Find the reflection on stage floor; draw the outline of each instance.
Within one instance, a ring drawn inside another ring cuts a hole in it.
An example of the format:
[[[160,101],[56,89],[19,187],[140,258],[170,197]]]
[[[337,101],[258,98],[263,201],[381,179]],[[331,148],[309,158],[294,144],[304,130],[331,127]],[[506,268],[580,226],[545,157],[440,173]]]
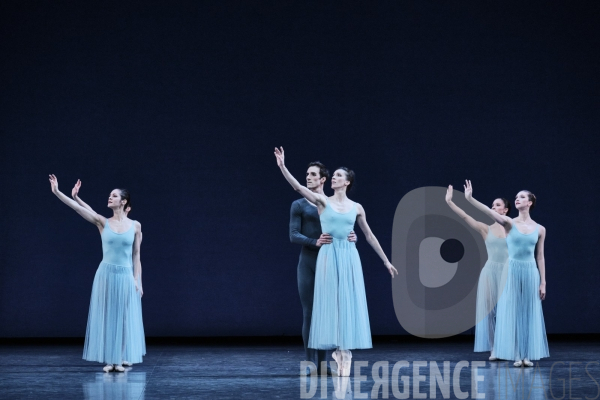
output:
[[[0,343],[0,398],[5,399],[109,399],[113,400],[140,399],[274,399],[327,398],[334,399],[383,398],[428,399],[437,398],[464,399],[468,398],[503,399],[596,399],[600,397],[600,341],[588,338],[584,340],[550,340],[551,358],[539,361],[532,368],[514,368],[511,362],[488,362],[489,354],[472,352],[472,343],[468,340],[429,341],[399,338],[375,341],[373,349],[353,352],[353,365],[350,377],[322,376],[299,376],[304,352],[299,339],[245,344],[243,340],[223,343],[218,341],[181,344],[150,342],[144,362],[121,372],[103,373],[101,364],[81,360],[82,347],[80,343],[67,344],[8,342]]]

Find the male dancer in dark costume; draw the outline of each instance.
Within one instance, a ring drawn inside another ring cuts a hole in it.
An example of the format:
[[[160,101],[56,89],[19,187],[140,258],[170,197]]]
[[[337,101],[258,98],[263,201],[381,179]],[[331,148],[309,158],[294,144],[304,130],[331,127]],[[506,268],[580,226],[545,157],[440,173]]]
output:
[[[320,218],[316,206],[302,198],[293,202],[291,208],[289,233],[291,242],[302,245],[297,272],[298,288],[303,311],[303,321],[302,334],[307,360],[313,362],[317,367],[317,372],[321,374],[321,362],[326,360],[326,351],[307,348],[309,338],[313,304],[316,263],[319,249],[324,244],[331,243],[332,239],[330,235],[321,232]],[[306,187],[314,192],[323,194],[323,187],[330,174],[323,164],[317,161],[309,163],[306,175]],[[356,241],[356,234],[352,231],[348,237],[348,241]],[[301,371],[302,375],[311,373],[307,368],[307,371]]]

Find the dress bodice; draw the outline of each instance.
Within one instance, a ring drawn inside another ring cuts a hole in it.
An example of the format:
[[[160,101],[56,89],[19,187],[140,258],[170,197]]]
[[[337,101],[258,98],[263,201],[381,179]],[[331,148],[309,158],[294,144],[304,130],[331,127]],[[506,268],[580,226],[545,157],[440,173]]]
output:
[[[323,233],[327,233],[336,239],[346,239],[350,232],[354,230],[354,226],[357,214],[356,205],[355,202],[351,210],[345,213],[340,213],[334,210],[329,203],[327,200],[326,207],[320,215],[321,227]]]
[[[509,254],[509,258],[520,261],[535,261],[534,250],[538,240],[538,235],[539,225],[537,225],[534,231],[528,234],[524,234],[518,231],[514,223],[507,237],[508,250]]]
[[[508,254],[507,239],[494,235],[490,228],[488,226],[488,233],[485,240],[485,243],[488,255],[488,260],[499,263],[505,263],[508,258]]]
[[[106,224],[101,234],[103,254],[103,262],[110,264],[125,266],[132,266],[132,250],[135,236],[134,221],[131,222],[131,227],[126,232],[120,233],[116,233],[111,229],[107,219]]]

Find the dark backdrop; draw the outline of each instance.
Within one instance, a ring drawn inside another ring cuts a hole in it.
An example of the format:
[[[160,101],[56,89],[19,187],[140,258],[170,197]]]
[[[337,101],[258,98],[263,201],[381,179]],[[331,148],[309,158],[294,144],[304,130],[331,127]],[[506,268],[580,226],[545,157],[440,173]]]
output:
[[[133,217],[143,226],[144,319],[147,336],[300,335],[301,313],[296,284],[297,246],[288,243],[289,204],[298,197],[281,176],[272,153],[274,145],[284,145],[289,169],[301,179],[308,161],[319,159],[332,168],[343,165],[356,169],[358,185],[350,197],[364,205],[370,225],[389,257],[393,216],[398,202],[407,191],[423,186],[461,185],[465,178],[472,179],[476,197],[488,204],[497,196],[512,197],[524,187],[539,196],[533,218],[547,228],[546,254],[548,299],[543,304],[548,333],[599,333],[600,329],[598,285],[598,200],[596,135],[599,131],[599,2],[568,1],[519,4],[485,1],[417,1],[386,2],[222,1],[154,5],[147,1],[113,7],[82,2],[3,2],[1,6],[1,104],[2,225],[0,240],[0,337],[80,337],[84,335],[92,281],[102,253],[98,231],[53,196],[46,176],[57,174],[61,190],[67,195],[78,177],[83,181],[81,197],[107,217],[106,200],[113,187],[127,187],[132,191]],[[358,247],[362,259],[373,334],[404,334],[393,312],[390,278],[360,232]]]

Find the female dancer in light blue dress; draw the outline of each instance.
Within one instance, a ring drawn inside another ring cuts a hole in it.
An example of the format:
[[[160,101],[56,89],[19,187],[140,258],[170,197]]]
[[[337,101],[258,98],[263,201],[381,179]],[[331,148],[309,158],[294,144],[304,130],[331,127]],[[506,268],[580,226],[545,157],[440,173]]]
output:
[[[141,303],[142,289],[140,251],[142,236],[140,223],[127,218],[124,210],[129,207],[129,193],[123,189],[116,189],[111,192],[108,202],[108,207],[113,209],[113,218],[106,218],[94,212],[91,208],[82,206],[59,191],[57,179],[54,175],[50,175],[51,190],[59,199],[73,209],[85,219],[98,227],[101,235],[103,251],[103,259],[96,272],[92,289],[83,356],[85,360],[108,363],[103,369],[107,372],[114,370],[122,372],[125,366],[142,362],[142,357],[145,353],[145,342],[142,318]]]
[[[309,348],[328,350],[336,350],[332,355],[338,366],[337,370],[338,376],[349,376],[351,363],[351,349],[371,348],[372,346],[362,267],[355,243],[347,240],[348,235],[353,229],[356,220],[359,224],[368,242],[381,258],[392,277],[398,272],[389,261],[367,223],[364,209],[361,205],[350,200],[346,195],[354,180],[354,173],[344,167],[335,171],[331,180],[334,196],[328,197],[311,191],[299,183],[290,173],[285,166],[283,148],[275,148],[277,163],[286,179],[292,187],[318,208],[323,233],[327,233],[332,236],[332,243],[321,246],[317,260],[312,318],[309,340]]]
[[[491,351],[490,361],[497,360],[494,349],[494,338],[496,318],[496,308],[500,294],[503,288],[502,276],[508,262],[508,252],[504,227],[496,222],[490,226],[475,220],[467,214],[452,201],[453,188],[450,184],[447,191],[446,201],[450,208],[463,219],[472,228],[481,234],[485,241],[488,258],[480,274],[478,284],[477,293],[475,339],[474,352],[481,352]],[[491,209],[501,215],[507,216],[510,212],[510,203],[505,198],[496,198],[493,203]]]
[[[519,212],[519,216],[513,219],[498,214],[473,198],[471,182],[466,180],[465,196],[474,206],[488,214],[504,227],[507,233],[509,260],[506,284],[498,303],[496,317],[495,349],[496,355],[499,359],[515,360],[514,367],[533,366],[532,360],[537,360],[549,356],[549,352],[541,301],[546,297],[546,290],[544,244],[546,229],[531,219],[530,212],[535,205],[536,199],[532,193],[526,190],[521,191],[516,195],[515,206]],[[533,255],[537,244],[537,255]]]

